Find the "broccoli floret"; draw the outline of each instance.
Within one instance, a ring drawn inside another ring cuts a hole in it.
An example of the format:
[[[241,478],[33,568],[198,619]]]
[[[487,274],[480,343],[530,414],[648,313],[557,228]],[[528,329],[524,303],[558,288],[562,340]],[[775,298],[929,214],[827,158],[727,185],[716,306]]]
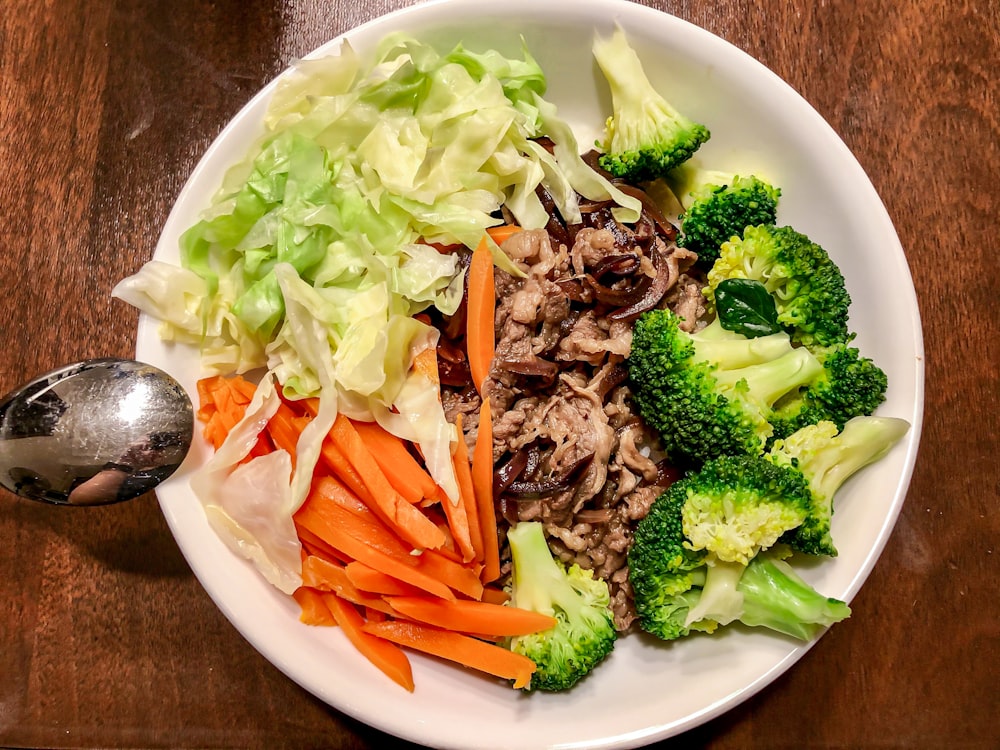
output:
[[[671,173],[668,179],[684,210],[680,217],[681,232],[676,244],[697,253],[699,267],[708,268],[718,259],[721,245],[734,237],[742,238],[746,226],[773,225],[777,220],[777,207],[781,190],[755,175],[741,175],[700,168],[689,161]]]
[[[636,526],[628,556],[628,570],[638,622],[642,629],[665,640],[673,640],[687,635],[694,626],[688,624],[689,609],[698,601],[705,579],[705,552],[693,550],[685,544],[681,511],[686,499],[686,492],[676,482],[652,504],[648,513]],[[693,625],[706,632],[713,632],[717,626],[716,622],[703,620]]]
[[[903,419],[891,417],[861,416],[850,419],[841,430],[834,422],[826,421],[804,427],[786,438],[776,441],[766,455],[769,460],[801,475],[808,484],[810,492],[810,505],[808,514],[803,523],[783,538],[793,549],[809,554],[836,556],[837,550],[831,535],[831,526],[834,496],[847,479],[864,467],[882,458],[908,431],[909,423]]]
[[[771,294],[776,303],[779,323],[789,332],[793,341],[809,346],[829,346],[850,341],[852,337],[848,327],[850,299],[842,272],[824,248],[793,228],[768,225],[746,227],[742,238],[732,238],[721,245],[718,258],[708,273],[708,282],[704,292],[710,303],[714,302],[714,290],[722,280],[732,278],[746,278],[760,281]]]
[[[758,455],[717,458],[672,485],[652,505],[648,514],[637,525],[628,557],[629,574],[639,625],[643,630],[665,640],[679,639],[695,631],[711,632],[734,621],[765,627],[808,639],[819,624],[828,624],[838,608],[780,565],[774,568],[775,557],[768,552],[778,539],[799,526],[808,515],[811,499],[807,482],[802,474]]]
[[[848,618],[852,611],[844,601],[822,595],[797,574],[790,564],[782,558],[785,553],[779,544],[770,550],[758,554],[739,578],[737,589],[742,596],[742,610],[738,620],[747,626],[768,628],[802,640],[811,640],[824,628]]]
[[[613,649],[617,636],[610,604],[610,593],[607,582],[594,576],[592,571],[584,569],[575,563],[567,568],[553,557],[547,543],[542,524],[537,522],[520,522],[510,529],[507,536],[512,559],[511,605],[553,616],[558,620],[554,628],[538,633],[511,638],[508,645],[511,650],[531,658],[536,663],[536,670],[527,689],[553,692],[567,690],[592,671]]]
[[[823,421],[833,422],[839,430],[853,417],[871,415],[884,402],[888,383],[887,375],[874,361],[861,355],[859,349],[845,344],[838,344],[828,347],[809,347],[823,366],[823,372],[813,381],[796,393],[787,395],[776,405],[771,420],[774,430],[774,438],[786,437],[800,428]]]
[[[705,550],[721,561],[747,564],[759,550],[769,548],[788,530],[796,528],[805,520],[810,504],[808,487],[802,475],[757,456],[738,455],[719,457],[706,463],[697,471],[675,483],[667,492],[684,493],[684,502],[681,508],[682,527],[687,546],[696,550]]]
[[[717,319],[701,331],[692,334],[680,329],[680,318],[667,309],[647,311],[636,321],[628,364],[635,404],[641,416],[660,433],[666,451],[675,462],[695,465],[724,454],[761,454],[773,431],[769,418],[772,407],[783,396],[812,381],[823,369],[818,360],[805,347],[793,347],[784,332],[754,339],[722,329]]]
[[[612,99],[612,115],[607,119],[605,137],[599,162],[600,166],[613,175],[636,183],[662,177],[691,157],[710,136],[708,129],[675,109],[649,82],[637,53],[630,45],[623,30],[617,27],[609,38],[594,38],[593,54],[609,85]]]

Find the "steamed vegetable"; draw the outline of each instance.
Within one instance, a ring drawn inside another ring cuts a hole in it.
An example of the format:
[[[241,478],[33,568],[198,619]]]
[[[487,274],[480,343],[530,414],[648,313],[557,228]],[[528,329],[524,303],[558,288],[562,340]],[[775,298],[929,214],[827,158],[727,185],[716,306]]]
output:
[[[507,532],[512,556],[511,606],[555,617],[555,626],[537,632],[512,638],[510,644],[512,651],[530,658],[537,668],[528,689],[554,692],[568,690],[594,670],[613,650],[617,637],[610,608],[608,583],[576,564],[567,566],[554,558],[548,547],[542,525],[538,522],[520,522]]]
[[[637,182],[666,177],[671,171],[687,161],[710,137],[708,128],[676,109],[649,81],[639,57],[621,28],[617,26],[609,38],[596,38],[593,43],[593,54],[608,84],[612,99],[612,115],[607,119],[600,165],[614,176]]]

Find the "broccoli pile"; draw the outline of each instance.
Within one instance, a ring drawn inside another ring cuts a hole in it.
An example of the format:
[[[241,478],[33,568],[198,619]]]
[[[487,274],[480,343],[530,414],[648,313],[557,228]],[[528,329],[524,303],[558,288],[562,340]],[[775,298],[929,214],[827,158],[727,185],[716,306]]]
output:
[[[612,115],[607,119],[603,153],[599,159],[600,166],[614,176],[636,183],[664,177],[673,169],[688,160],[711,136],[708,129],[677,110],[652,86],[635,51],[630,45],[622,28],[617,27],[609,38],[595,38],[592,52],[609,85],[612,101]]]
[[[676,169],[667,176],[667,181],[683,208],[677,245],[697,253],[699,266],[707,269],[718,259],[721,246],[730,239],[743,237],[745,227],[776,224],[777,220],[777,205],[782,191],[757,175],[742,175],[707,169],[694,164],[692,159]]]
[[[536,663],[536,670],[527,689],[553,692],[567,690],[596,668],[614,648],[617,636],[610,604],[610,593],[607,582],[594,576],[592,571],[584,569],[578,565],[564,566],[551,555],[541,522],[519,522],[509,530],[507,536],[512,558],[511,594],[510,605],[556,617],[557,624],[554,628],[538,633],[511,638],[508,645],[511,650],[531,658]]]
[[[851,615],[847,603],[821,595],[794,571],[786,559],[796,551],[814,555],[836,554],[829,534],[835,493],[852,474],[880,458],[905,434],[909,424],[898,418],[856,417],[840,433],[831,422],[812,425],[778,443],[765,455],[719,456],[673,484],[653,504],[647,516],[637,524],[627,561],[640,628],[666,641],[681,638],[695,631],[710,632],[736,621],[752,627],[764,627],[800,639],[810,639],[822,629]]]
[[[822,246],[793,227],[778,225],[780,189],[759,174],[704,169],[691,158],[710,137],[708,128],[674,108],[648,80],[638,56],[619,26],[608,39],[595,38],[592,52],[611,89],[611,109],[597,163],[614,177],[650,189],[667,188],[678,231],[676,245],[694,252],[704,279],[707,321],[685,321],[665,306],[645,312],[635,321],[627,366],[633,402],[642,419],[659,433],[663,449],[682,474],[654,503],[635,527],[628,553],[628,572],[640,628],[668,641],[699,631],[710,633],[736,622],[806,640],[852,613],[845,602],[819,594],[791,565],[793,556],[836,557],[832,528],[835,495],[851,476],[884,456],[910,429],[906,420],[873,416],[886,397],[887,374],[856,347],[849,323],[850,296],[841,270]],[[520,523],[508,533],[513,561],[512,604],[556,615],[560,625],[548,632],[511,639],[510,647],[533,658],[538,666],[532,689],[563,691],[605,659],[616,639],[606,587],[575,566],[566,569],[552,558],[539,523]]]

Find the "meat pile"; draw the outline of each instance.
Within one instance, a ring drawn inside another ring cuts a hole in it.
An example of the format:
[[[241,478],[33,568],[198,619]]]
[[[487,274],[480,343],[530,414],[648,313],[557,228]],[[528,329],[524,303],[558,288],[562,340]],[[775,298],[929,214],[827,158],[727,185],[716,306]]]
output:
[[[498,512],[508,521],[542,521],[554,553],[567,564],[576,563],[609,582],[617,629],[627,631],[635,620],[626,557],[634,527],[677,474],[661,450],[657,436],[633,410],[626,370],[634,321],[644,310],[668,306],[684,318],[692,329],[703,312],[702,279],[694,264],[696,255],[673,244],[677,230],[653,212],[633,227],[617,223],[609,206],[588,206],[584,225],[518,232],[501,246],[524,276],[496,271],[496,356],[485,388],[493,413],[493,446]],[[464,377],[443,377],[443,403],[450,422],[461,412],[470,448],[474,443],[478,427],[479,395]],[[442,373],[454,375],[459,346],[447,342],[447,325],[443,326]]]

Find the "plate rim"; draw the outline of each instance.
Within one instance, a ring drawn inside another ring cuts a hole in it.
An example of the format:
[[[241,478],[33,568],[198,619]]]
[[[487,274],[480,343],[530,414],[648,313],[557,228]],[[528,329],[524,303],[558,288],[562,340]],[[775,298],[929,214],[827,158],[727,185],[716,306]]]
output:
[[[888,542],[904,504],[916,462],[923,425],[924,389],[924,352],[918,300],[903,249],[889,213],[859,161],[825,119],[795,89],[759,61],[726,40],[690,22],[658,9],[621,0],[576,0],[574,8],[615,18],[670,20],[698,36],[713,39],[762,74],[799,101],[814,115],[814,124],[826,129],[845,157],[874,196],[895,241],[889,247],[907,283],[907,303],[912,312],[913,383],[914,395],[913,412],[905,417],[911,421],[901,473],[896,482],[895,495],[876,537],[877,542],[868,552],[846,589],[844,600],[850,602],[869,577]],[[397,722],[372,716],[366,708],[341,701],[302,679],[299,669],[260,643],[216,589],[215,583],[204,577],[202,570],[194,565],[190,549],[182,541],[186,535],[173,509],[174,495],[188,475],[182,470],[156,494],[171,532],[201,585],[233,626],[261,654],[290,679],[337,710],[383,732],[424,745],[442,747],[432,729],[401,728]],[[819,642],[819,638],[794,648],[751,683],[695,713],[662,725],[643,727],[629,734],[597,738],[592,741],[546,747],[629,748],[681,734],[731,710],[774,682]],[[196,163],[169,212],[153,256],[160,258],[168,229],[176,224],[184,202],[190,200],[192,187],[203,181],[236,131],[269,98],[286,68],[262,87],[231,117]],[[371,19],[328,40],[302,57],[311,58],[332,52],[342,44],[377,29],[404,22],[411,16],[430,12],[445,13],[456,5],[485,9],[494,4],[484,0],[427,0]],[[156,322],[141,313],[137,332],[136,355],[150,354],[149,336],[156,336]],[[526,0],[509,0],[506,8],[529,8],[534,4]],[[485,743],[484,748],[501,747]]]

